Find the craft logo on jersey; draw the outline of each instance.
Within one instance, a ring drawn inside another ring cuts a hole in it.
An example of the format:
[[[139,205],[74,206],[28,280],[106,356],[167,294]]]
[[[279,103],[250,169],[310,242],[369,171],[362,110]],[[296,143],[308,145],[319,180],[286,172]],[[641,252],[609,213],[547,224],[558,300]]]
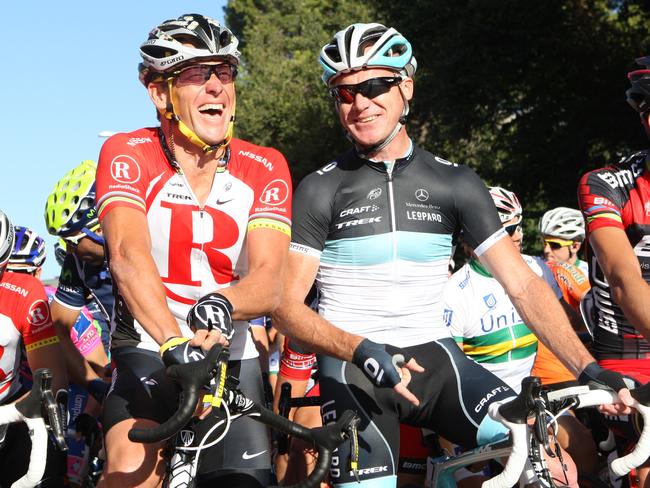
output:
[[[484,296],[483,299],[487,307],[491,309],[495,307],[497,301],[495,297],[492,293],[489,294]]]
[[[281,179],[276,179],[267,184],[259,197],[259,201],[267,205],[276,206],[283,204],[288,199],[289,193],[288,183]]]
[[[33,326],[38,327],[45,325],[49,322],[50,318],[50,312],[49,307],[46,301],[40,299],[33,302],[29,309],[28,316],[29,321]]]
[[[417,200],[423,202],[429,199],[429,193],[424,189],[421,188],[417,190],[416,189],[415,196]]]
[[[133,158],[127,155],[118,155],[111,161],[111,175],[115,181],[125,184],[132,184],[138,182],[141,176],[141,172],[138,164]]]

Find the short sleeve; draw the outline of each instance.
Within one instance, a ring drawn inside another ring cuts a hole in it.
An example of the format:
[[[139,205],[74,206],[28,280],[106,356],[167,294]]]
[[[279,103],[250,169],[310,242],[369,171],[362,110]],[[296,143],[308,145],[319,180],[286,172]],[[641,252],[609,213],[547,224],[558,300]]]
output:
[[[464,241],[472,247],[477,256],[481,255],[500,239],[507,235],[501,224],[495,205],[484,183],[472,169],[467,167],[462,167],[464,171],[457,180],[455,190],[455,200],[462,226]]]
[[[276,230],[291,236],[292,190],[291,177],[287,162],[283,155],[277,150],[270,148],[258,148],[259,155],[254,155],[261,160],[261,164],[256,165],[255,179],[252,183],[254,194],[254,202],[249,213],[248,231],[263,228]]]
[[[147,179],[144,174],[146,152],[142,150],[145,144],[153,145],[154,141],[150,138],[135,138],[128,134],[117,134],[110,138],[103,144],[100,154],[97,171],[97,193],[96,198],[100,221],[113,208],[120,206],[125,206],[146,212],[146,203]]]
[[[319,257],[321,252],[324,248],[329,231],[332,218],[332,206],[334,197],[332,190],[333,185],[331,181],[322,179],[314,173],[302,180],[295,193],[293,205],[293,223],[291,251],[307,253]]]
[[[613,227],[624,229],[622,218],[622,209],[614,185],[618,185],[613,171],[609,168],[604,168],[587,173],[580,179],[578,190],[579,205],[584,217],[588,234],[599,227]]]

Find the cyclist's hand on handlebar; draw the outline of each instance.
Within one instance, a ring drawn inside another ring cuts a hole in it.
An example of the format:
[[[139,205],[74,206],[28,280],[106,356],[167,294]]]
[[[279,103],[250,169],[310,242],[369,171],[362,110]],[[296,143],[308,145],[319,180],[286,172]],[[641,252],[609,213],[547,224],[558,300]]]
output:
[[[419,405],[419,400],[406,388],[411,379],[411,371],[420,372],[425,370],[407,352],[400,348],[387,344],[380,344],[364,339],[357,347],[353,354],[352,362],[359,367],[373,384],[380,387],[390,387],[414,405]]]
[[[194,337],[191,341],[192,346],[199,346],[206,352],[215,344],[228,345],[234,334],[234,329],[232,323],[232,313],[233,309],[232,305],[228,299],[219,293],[210,293],[200,298],[190,309],[187,316],[187,323],[195,333]]]
[[[630,414],[633,400],[624,376],[617,372],[603,368],[594,361],[586,366],[577,379],[582,384],[595,384],[605,386],[617,392],[621,403],[617,404],[600,406],[600,409],[603,413],[613,415],[626,414]]]
[[[190,343],[190,339],[183,337],[172,337],[160,346],[160,353],[165,366],[169,366],[179,364],[184,364],[204,359],[204,354],[201,348],[197,347],[193,347]]]

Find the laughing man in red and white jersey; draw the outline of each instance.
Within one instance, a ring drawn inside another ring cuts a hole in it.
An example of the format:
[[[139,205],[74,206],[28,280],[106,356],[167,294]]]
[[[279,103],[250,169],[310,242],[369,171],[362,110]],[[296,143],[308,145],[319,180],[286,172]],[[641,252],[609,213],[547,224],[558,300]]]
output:
[[[27,393],[28,389],[21,382],[19,371],[24,350],[30,369],[49,368],[53,374],[52,391],[56,393],[57,401],[64,406],[67,402],[67,380],[65,366],[52,320],[45,290],[40,281],[31,275],[9,272],[6,268],[14,246],[14,228],[6,215],[0,210],[0,405],[12,403]],[[10,486],[28,470],[30,442],[26,424],[11,424],[5,433],[0,434],[0,486]],[[48,444],[48,459],[44,476],[39,487],[63,487],[65,472],[65,454]]]
[[[98,212],[108,247],[110,269],[118,291],[112,327],[112,350],[116,373],[105,406],[107,461],[103,486],[157,486],[162,476],[161,445],[132,444],[126,434],[135,423],[144,428],[165,421],[176,408],[176,387],[164,376],[165,365],[185,361],[178,353],[186,342],[206,350],[216,343],[230,341],[232,374],[238,374],[243,392],[261,401],[263,394],[256,349],[248,332],[248,319],[267,314],[278,305],[290,237],[291,181],[285,158],[277,151],[232,138],[235,110],[235,79],[239,60],[238,41],[229,29],[204,16],[193,14],[166,21],[153,29],[141,47],[140,78],[156,108],[161,126],[113,136],[102,147],[97,175]],[[227,487],[226,472],[250,479],[248,486],[271,485],[270,448],[265,427],[241,420],[231,427],[227,439],[201,456],[197,482],[218,479]]]

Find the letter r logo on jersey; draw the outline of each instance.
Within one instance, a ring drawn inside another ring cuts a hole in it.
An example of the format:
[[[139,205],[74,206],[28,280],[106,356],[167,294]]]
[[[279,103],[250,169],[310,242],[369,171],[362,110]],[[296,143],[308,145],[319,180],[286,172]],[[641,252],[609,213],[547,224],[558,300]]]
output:
[[[289,194],[289,190],[287,182],[281,179],[276,179],[266,185],[259,198],[260,202],[267,205],[276,206],[283,204],[288,198]]]
[[[135,159],[127,155],[118,155],[111,161],[111,175],[113,179],[121,183],[128,184],[136,183],[140,179],[141,173],[139,166]]]

